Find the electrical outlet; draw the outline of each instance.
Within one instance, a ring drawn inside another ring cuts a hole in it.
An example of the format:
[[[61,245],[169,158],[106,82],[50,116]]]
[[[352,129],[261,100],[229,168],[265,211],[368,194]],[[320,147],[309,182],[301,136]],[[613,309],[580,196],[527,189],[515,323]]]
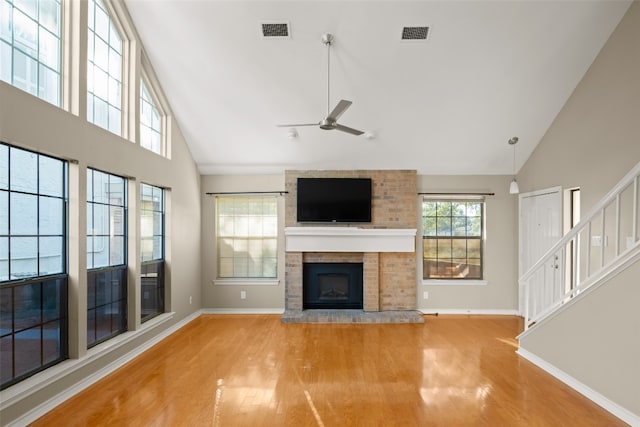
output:
[[[192,302],[192,296],[190,296],[189,299],[189,303],[191,306]]]
[[[423,294],[423,299],[426,299],[424,300],[428,299],[428,291],[424,291]]]
[[[246,299],[246,291],[240,291],[240,298],[242,299]]]

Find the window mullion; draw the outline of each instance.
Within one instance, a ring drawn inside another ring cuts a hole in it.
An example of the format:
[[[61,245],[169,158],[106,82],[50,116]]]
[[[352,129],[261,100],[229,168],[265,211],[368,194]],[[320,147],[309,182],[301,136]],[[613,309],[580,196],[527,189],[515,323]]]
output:
[[[12,246],[11,242],[12,240],[12,236],[11,229],[12,231],[11,210],[11,194],[12,182],[11,175],[10,171],[12,170],[11,165],[12,150],[7,146],[7,157],[8,169],[9,173],[7,175],[7,205],[8,209],[7,216],[7,234],[8,232],[7,241],[7,270],[8,274],[7,278],[10,280],[12,276],[12,267],[11,263],[12,255],[11,250]],[[12,292],[12,302],[13,300],[13,290]]]

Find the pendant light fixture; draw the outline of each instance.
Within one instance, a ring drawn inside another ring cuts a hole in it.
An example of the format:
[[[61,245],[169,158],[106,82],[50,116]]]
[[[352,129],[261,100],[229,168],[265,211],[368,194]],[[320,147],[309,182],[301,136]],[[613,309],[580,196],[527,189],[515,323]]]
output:
[[[508,142],[509,145],[513,146],[513,179],[510,184],[509,191],[510,194],[518,194],[519,192],[519,188],[518,184],[516,180],[516,157],[515,146],[517,143],[519,139],[518,137],[512,137]]]

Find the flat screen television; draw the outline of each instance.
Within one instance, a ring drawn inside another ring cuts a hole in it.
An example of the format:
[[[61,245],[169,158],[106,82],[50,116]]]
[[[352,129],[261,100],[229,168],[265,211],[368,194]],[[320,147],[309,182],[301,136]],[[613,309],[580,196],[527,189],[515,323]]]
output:
[[[297,178],[297,222],[355,223],[371,223],[372,186],[372,182],[370,178]]]

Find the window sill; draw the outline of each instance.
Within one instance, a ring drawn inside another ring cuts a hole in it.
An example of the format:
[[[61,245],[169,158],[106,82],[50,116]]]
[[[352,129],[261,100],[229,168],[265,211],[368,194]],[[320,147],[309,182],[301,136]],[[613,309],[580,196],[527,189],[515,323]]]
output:
[[[488,285],[488,280],[476,280],[454,279],[434,279],[432,280],[423,280],[422,283],[423,285],[427,285],[442,286],[440,285],[449,286],[484,286]]]
[[[275,286],[279,285],[279,279],[265,279],[257,278],[253,279],[249,278],[241,278],[235,279],[217,279],[213,280],[213,284],[217,286],[255,286],[253,285],[262,286]]]

